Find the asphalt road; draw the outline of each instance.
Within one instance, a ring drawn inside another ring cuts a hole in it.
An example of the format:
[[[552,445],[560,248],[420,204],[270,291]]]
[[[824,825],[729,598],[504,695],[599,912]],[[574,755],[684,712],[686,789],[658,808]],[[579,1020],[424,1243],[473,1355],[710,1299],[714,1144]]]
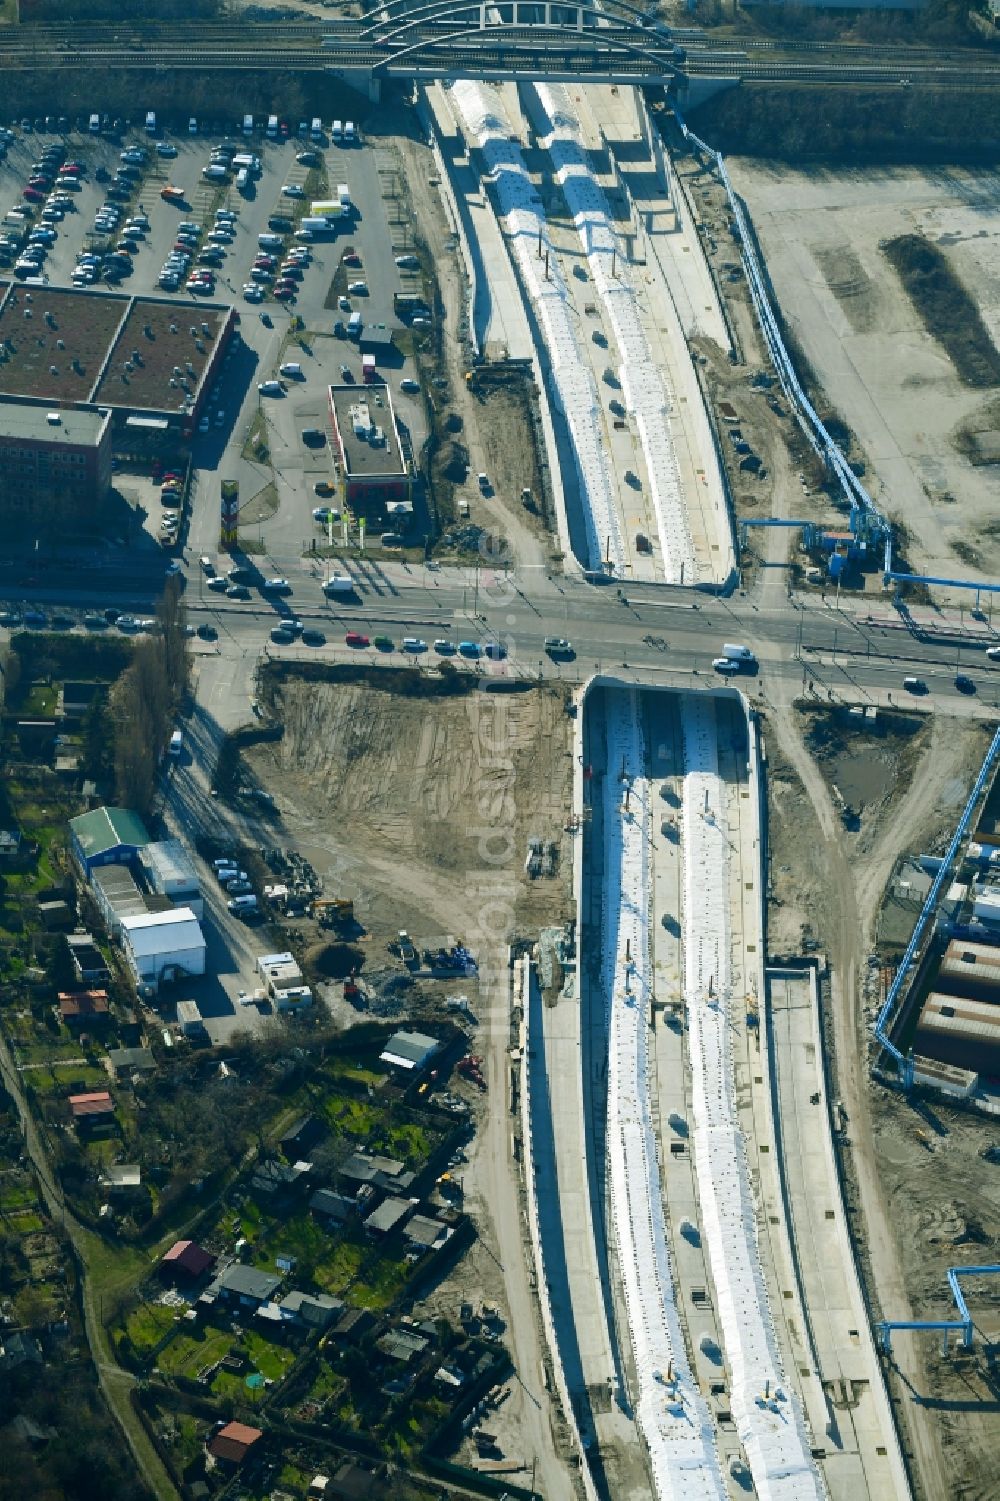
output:
[[[740,673],[736,681],[752,698],[765,697],[777,681],[786,696],[798,690],[847,701],[992,716],[1000,706],[1000,666],[985,658],[985,645],[1000,638],[979,623],[955,639],[928,639],[885,605],[872,607],[871,619],[855,614],[856,602],[842,606],[816,600],[763,610],[739,594],[728,600],[662,588],[616,590],[538,573],[532,576],[398,563],[352,566],[361,588],[353,601],[327,600],[320,586],[327,567],[318,559],[305,572],[298,557],[258,559],[264,577],[280,573],[294,583],[290,598],[271,601],[257,589],[248,602],[231,601],[208,590],[195,558],[186,594],[191,624],[213,623],[220,636],[212,651],[303,655],[429,664],[439,661],[432,649],[417,656],[346,647],[347,631],[391,635],[397,649],[404,635],[422,638],[431,649],[434,639],[500,641],[508,654],[503,662],[480,661],[477,671],[576,682],[596,671],[625,672],[666,684],[723,681],[711,666],[726,640],[750,645],[758,657],[759,671]],[[99,587],[80,589],[80,573],[42,575],[31,589],[19,584],[14,570],[0,574],[0,599],[82,610],[106,604],[115,570],[102,572]],[[268,632],[289,612],[326,635],[326,645],[314,648],[271,646]],[[160,581],[154,575],[142,582],[117,573],[119,607],[151,610]],[[542,646],[546,635],[570,639],[575,653],[570,661],[552,660]],[[954,683],[957,673],[969,675],[978,691],[963,694]],[[909,693],[902,680],[915,675],[926,683],[927,693]]]

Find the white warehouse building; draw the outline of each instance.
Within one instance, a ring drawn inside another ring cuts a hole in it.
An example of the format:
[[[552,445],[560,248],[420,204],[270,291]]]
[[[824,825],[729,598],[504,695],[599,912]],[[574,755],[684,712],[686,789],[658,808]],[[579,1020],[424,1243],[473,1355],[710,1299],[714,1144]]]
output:
[[[123,917],[121,924],[121,943],[124,954],[138,986],[156,990],[162,982],[182,977],[204,975],[206,965],[206,942],[197,918],[189,907],[178,907],[159,912]]]
[[[150,890],[169,899],[174,905],[187,907],[200,919],[204,912],[199,880],[190,857],[183,844],[177,838],[147,844],[139,853],[140,863]]]

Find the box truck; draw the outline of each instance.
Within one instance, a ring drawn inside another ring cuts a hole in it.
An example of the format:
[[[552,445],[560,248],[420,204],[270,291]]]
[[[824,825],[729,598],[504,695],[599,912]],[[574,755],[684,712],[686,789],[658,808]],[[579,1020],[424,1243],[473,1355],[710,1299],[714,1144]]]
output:
[[[311,124],[310,137],[315,142],[322,141],[323,133],[322,123],[320,117],[313,117]]]
[[[343,574],[334,574],[325,581],[323,585],[324,592],[330,595],[344,596],[353,594],[355,589],[353,578],[349,575]]]
[[[333,121],[331,134],[334,142],[341,142],[343,138],[343,129],[341,121],[338,119]]]
[[[362,369],[363,383],[367,385],[375,382],[377,373],[376,368],[376,362],[374,354],[367,353],[362,355]]]

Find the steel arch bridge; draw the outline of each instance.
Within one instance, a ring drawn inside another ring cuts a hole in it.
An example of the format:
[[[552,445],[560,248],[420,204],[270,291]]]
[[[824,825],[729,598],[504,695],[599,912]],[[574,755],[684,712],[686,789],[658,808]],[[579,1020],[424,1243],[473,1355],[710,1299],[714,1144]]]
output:
[[[672,41],[669,30],[623,0],[608,0],[599,7],[587,0],[501,0],[497,3],[471,0],[388,0],[367,14],[355,40],[381,56],[373,71],[390,76],[560,77],[627,82],[671,82],[679,73],[685,53]]]

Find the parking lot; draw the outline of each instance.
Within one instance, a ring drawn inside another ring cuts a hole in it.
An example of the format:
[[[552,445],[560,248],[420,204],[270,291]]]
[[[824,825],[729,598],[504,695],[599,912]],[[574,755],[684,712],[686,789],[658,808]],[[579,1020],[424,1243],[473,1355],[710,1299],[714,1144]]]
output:
[[[187,512],[178,539],[178,555],[184,563],[217,552],[221,479],[238,479],[247,535],[283,562],[324,537],[311,512],[322,500],[315,487],[333,479],[331,447],[309,445],[301,435],[314,427],[329,433],[325,389],[328,383],[362,379],[360,343],[333,333],[357,309],[367,326],[402,327],[393,310],[394,293],[413,290],[413,276],[397,267],[395,255],[411,249],[407,226],[390,226],[376,151],[364,144],[344,145],[294,134],[284,141],[244,135],[234,122],[232,130],[209,135],[163,132],[155,139],[135,126],[112,139],[88,133],[15,132],[0,166],[0,211],[24,207],[23,190],[32,178],[52,178],[52,189],[40,185],[27,231],[38,231],[52,190],[59,195],[63,217],[48,216],[54,234],[36,271],[52,285],[70,287],[80,254],[119,250],[127,273],[110,283],[117,291],[160,298],[201,318],[207,301],[230,303],[240,312],[242,341],[212,392],[192,448],[193,474]],[[265,249],[259,242],[276,213],[295,223],[308,212],[312,195],[335,200],[341,183],[347,185],[353,212],[330,235],[306,241],[285,230],[274,268],[256,265]],[[398,353],[380,375],[391,384],[393,402],[415,450],[423,439],[420,393],[409,389],[414,367]],[[222,143],[259,159],[260,170],[238,189],[236,170],[209,181],[203,173]],[[193,254],[175,292],[160,285],[163,269],[185,225]],[[338,309],[331,285],[347,248],[353,252],[346,281],[363,283],[367,290]],[[121,484],[146,511],[147,540],[158,545],[161,517],[129,475]],[[301,264],[287,273],[295,292],[289,301],[274,300],[269,273],[281,278],[290,246],[301,252]],[[283,380],[277,396],[262,395],[258,387],[279,376],[279,366],[290,359],[302,366],[299,379]],[[96,233],[95,222],[111,192],[129,193],[114,202],[120,211],[113,230]],[[67,183],[44,157],[57,146],[82,169]],[[196,271],[208,277],[198,292],[187,291],[187,277]],[[247,442],[255,434],[263,437],[267,452],[263,461]],[[160,196],[165,186],[180,189],[184,197],[175,203]],[[100,291],[108,286],[99,260],[93,285]],[[247,300],[244,287],[259,286],[263,301]],[[283,193],[285,187],[301,190],[302,198]],[[206,251],[217,266],[200,264]]]

